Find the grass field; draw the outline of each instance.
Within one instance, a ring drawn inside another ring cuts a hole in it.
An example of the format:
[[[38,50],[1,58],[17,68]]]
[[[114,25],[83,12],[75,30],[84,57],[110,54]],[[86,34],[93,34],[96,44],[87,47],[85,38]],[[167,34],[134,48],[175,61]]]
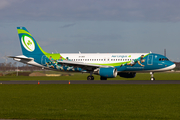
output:
[[[74,75],[70,76],[66,76],[54,77],[37,77],[21,76],[8,76],[0,77],[0,80],[86,80],[88,75],[90,74],[84,73],[85,74],[77,73],[71,73]],[[155,73],[154,76],[156,80],[180,80],[180,72],[166,73],[168,72],[164,72],[160,73]],[[148,73],[137,73],[135,78],[123,78],[118,76],[115,78],[108,78],[108,80],[150,80],[150,74]],[[100,76],[98,75],[94,75],[95,79],[96,80],[100,80]]]
[[[39,119],[110,119],[128,120],[133,119],[140,120],[171,119],[173,120],[180,119],[180,85],[89,85],[84,85],[0,85],[0,119]]]

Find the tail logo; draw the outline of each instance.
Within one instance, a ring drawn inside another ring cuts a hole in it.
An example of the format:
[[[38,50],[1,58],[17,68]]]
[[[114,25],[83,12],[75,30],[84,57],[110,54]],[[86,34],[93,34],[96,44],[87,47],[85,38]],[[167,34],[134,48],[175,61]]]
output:
[[[35,45],[33,39],[31,37],[24,35],[21,37],[22,46],[23,45],[25,49],[31,52],[33,52],[35,49]]]

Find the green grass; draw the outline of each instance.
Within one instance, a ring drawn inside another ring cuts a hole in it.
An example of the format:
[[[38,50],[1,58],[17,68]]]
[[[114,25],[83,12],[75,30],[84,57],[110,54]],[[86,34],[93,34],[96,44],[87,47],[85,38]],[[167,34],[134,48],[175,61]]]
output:
[[[116,119],[127,120],[131,119],[142,120],[166,119],[170,119],[174,120],[180,118],[180,85],[0,85],[0,119],[59,119]]]
[[[70,73],[74,75],[70,76],[66,76],[54,77],[37,77],[21,76],[8,76],[0,77],[0,81],[5,80],[86,80],[88,75],[90,74],[84,73],[85,74],[77,73]],[[180,80],[180,73],[176,72],[172,73],[168,73],[164,72],[162,73],[155,73],[154,76],[156,80]],[[108,80],[150,80],[150,74],[148,73],[137,73],[135,78],[123,78],[118,76],[115,78],[108,78]],[[100,76],[98,75],[94,75],[95,79],[96,80],[100,80]]]

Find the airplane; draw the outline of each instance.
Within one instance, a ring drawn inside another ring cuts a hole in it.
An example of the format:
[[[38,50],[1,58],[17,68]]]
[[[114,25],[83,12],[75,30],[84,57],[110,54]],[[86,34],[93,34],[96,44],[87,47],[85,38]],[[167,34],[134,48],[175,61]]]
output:
[[[47,69],[54,70],[70,72],[77,72],[88,73],[91,75],[87,76],[87,80],[94,80],[94,78],[93,74],[98,75],[100,76],[100,80],[107,80],[107,78],[114,78],[118,76],[126,78],[134,78],[136,75],[136,73],[140,73],[149,72],[151,76],[150,80],[155,80],[154,76],[154,72],[158,72],[167,71],[174,69],[176,65],[166,57],[162,55],[150,52],[151,53],[80,53],[82,52],[76,53],[48,53],[44,51],[29,32],[25,27],[17,27],[17,31],[19,36],[20,43],[23,55],[15,56],[9,56],[7,57],[12,58],[16,61],[35,66],[40,67],[43,69]]]

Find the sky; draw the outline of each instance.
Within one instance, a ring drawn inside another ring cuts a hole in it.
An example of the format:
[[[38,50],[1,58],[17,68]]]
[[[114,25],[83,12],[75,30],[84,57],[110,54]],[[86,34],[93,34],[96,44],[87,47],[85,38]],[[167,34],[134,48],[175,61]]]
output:
[[[180,62],[180,6],[180,0],[0,0],[0,63],[5,62],[3,56],[12,55],[20,55],[22,54],[18,37],[16,27],[24,25],[31,34],[40,45],[44,51],[51,53],[77,53],[79,52],[84,53],[147,53],[151,52],[160,54],[164,54],[164,49],[166,49],[166,54],[168,58],[176,62]],[[12,62],[12,60],[8,58],[8,62]]]

